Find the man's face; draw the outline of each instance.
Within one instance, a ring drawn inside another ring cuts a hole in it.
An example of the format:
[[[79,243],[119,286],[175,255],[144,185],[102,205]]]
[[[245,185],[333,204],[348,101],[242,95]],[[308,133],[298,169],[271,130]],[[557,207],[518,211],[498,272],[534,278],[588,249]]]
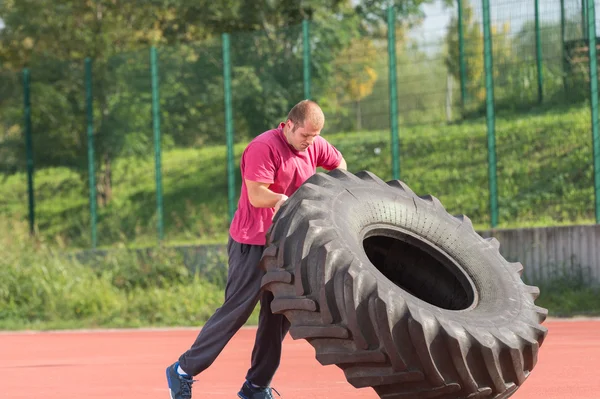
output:
[[[307,123],[306,122],[304,126],[300,126],[291,121],[287,121],[287,125],[289,130],[288,137],[288,142],[298,151],[305,151],[309,146],[313,144],[314,140],[321,132],[321,128],[316,128]]]

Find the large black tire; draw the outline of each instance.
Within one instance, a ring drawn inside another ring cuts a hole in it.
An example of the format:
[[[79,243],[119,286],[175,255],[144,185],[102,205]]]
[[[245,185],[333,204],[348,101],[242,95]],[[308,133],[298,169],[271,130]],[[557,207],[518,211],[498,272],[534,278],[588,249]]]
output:
[[[357,388],[372,387],[381,398],[508,398],[522,385],[536,364],[539,347],[548,332],[542,325],[548,311],[533,304],[539,293],[538,288],[524,284],[520,277],[523,269],[521,263],[509,263],[500,255],[498,240],[482,238],[475,232],[469,218],[449,215],[435,197],[418,197],[401,181],[385,182],[369,172],[352,173],[335,170],[327,174],[318,173],[305,182],[280,210],[267,236],[267,243],[261,263],[266,272],[261,285],[273,293],[272,312],[284,314],[291,323],[290,334],[295,339],[305,339],[315,348],[317,360],[324,365],[334,364],[343,369],[348,382]]]

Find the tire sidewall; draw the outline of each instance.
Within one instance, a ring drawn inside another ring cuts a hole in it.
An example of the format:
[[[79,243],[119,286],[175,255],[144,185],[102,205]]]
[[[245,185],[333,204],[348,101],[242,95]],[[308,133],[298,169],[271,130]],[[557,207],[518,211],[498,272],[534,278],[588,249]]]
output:
[[[488,243],[470,227],[461,229],[462,222],[450,215],[442,208],[437,207],[433,203],[411,195],[400,195],[395,188],[366,183],[361,186],[353,186],[341,191],[333,200],[331,206],[331,221],[339,236],[340,242],[378,282],[380,289],[392,291],[414,307],[425,309],[439,317],[475,326],[502,325],[509,324],[518,317],[523,305],[524,296],[521,288],[523,284],[518,274],[511,269],[509,263],[502,257],[497,249]],[[395,284],[391,281],[371,263],[363,247],[364,234],[372,229],[386,226],[391,230],[408,232],[414,237],[444,253],[455,262],[475,290],[475,301],[469,308],[462,310],[448,310],[435,306],[416,297]],[[368,213],[378,215],[374,218],[364,217]]]

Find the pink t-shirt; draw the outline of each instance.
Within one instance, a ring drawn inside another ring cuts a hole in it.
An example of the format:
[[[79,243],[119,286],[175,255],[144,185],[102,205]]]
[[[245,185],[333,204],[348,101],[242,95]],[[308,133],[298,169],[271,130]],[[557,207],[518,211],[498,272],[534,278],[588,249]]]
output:
[[[282,193],[290,197],[311,175],[315,174],[317,167],[322,167],[327,170],[331,170],[337,167],[341,161],[342,155],[336,148],[320,136],[315,137],[313,144],[303,152],[295,150],[287,141],[283,133],[283,122],[277,128],[264,132],[251,141],[243,153],[240,164],[242,180],[241,194],[235,214],[230,227],[230,235],[237,242],[256,245],[265,245],[267,232],[271,225],[274,212],[274,208],[256,208],[250,204],[245,179],[258,182],[270,184],[269,189],[276,193]]]

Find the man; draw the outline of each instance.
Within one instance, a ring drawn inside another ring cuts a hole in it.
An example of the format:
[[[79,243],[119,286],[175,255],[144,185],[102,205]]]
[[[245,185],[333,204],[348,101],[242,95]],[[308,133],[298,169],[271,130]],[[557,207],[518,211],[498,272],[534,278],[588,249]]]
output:
[[[269,308],[274,297],[268,290],[261,294],[260,285],[264,273],[258,265],[266,242],[266,235],[275,214],[286,200],[320,167],[329,170],[337,168],[347,169],[346,162],[340,152],[319,135],[324,125],[324,115],[320,107],[313,101],[305,100],[297,104],[290,110],[286,122],[271,130],[264,132],[249,143],[241,158],[242,188],[237,210],[231,224],[228,244],[229,266],[224,303],[205,324],[192,346],[172,365],[167,368],[166,373],[172,399],[191,399],[192,378],[210,366],[236,332],[245,324],[260,298],[261,304],[258,327],[250,367],[238,396],[243,399],[273,399],[270,383],[279,365],[283,340],[289,329],[289,323],[283,315],[274,315]]]

